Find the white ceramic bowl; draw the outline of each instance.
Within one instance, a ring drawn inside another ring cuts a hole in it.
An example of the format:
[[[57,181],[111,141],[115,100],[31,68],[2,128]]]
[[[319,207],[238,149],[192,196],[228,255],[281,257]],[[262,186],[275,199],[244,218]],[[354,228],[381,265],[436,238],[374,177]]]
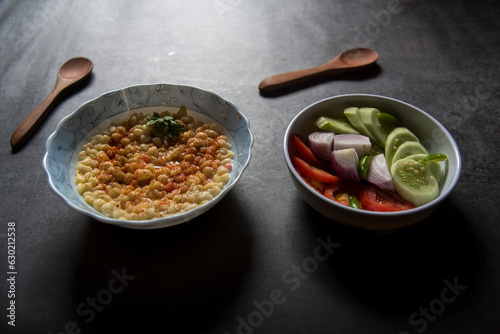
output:
[[[461,159],[458,147],[449,132],[434,118],[420,109],[407,103],[388,97],[364,94],[349,94],[326,98],[311,105],[302,110],[291,122],[286,131],[284,141],[284,156],[294,184],[299,193],[310,206],[323,215],[332,220],[353,227],[376,231],[391,230],[411,225],[423,219],[433,212],[451,192],[458,181],[461,169]],[[443,165],[445,174],[440,183],[440,194],[438,198],[428,204],[409,210],[397,212],[375,212],[351,208],[337,203],[320,194],[305,183],[292,166],[291,156],[296,153],[292,139],[293,134],[299,134],[305,136],[318,129],[315,125],[315,121],[318,117],[327,115],[334,116],[342,116],[345,107],[373,107],[391,114],[397,118],[418,137],[429,153],[445,153],[449,158]]]
[[[168,227],[188,221],[202,214],[219,202],[236,184],[249,162],[253,143],[253,136],[250,130],[248,119],[241,113],[236,105],[213,92],[191,86],[171,84],[149,84],[129,87],[109,92],[83,104],[72,113],[60,121],[55,131],[46,141],[46,151],[43,161],[43,167],[47,174],[50,186],[70,207],[99,221],[129,228],[144,229],[150,229]],[[170,217],[139,221],[130,221],[109,218],[88,205],[76,190],[75,181],[76,165],[78,161],[78,154],[82,145],[96,130],[107,129],[110,122],[120,122],[129,118],[132,113],[141,111],[145,114],[151,114],[155,111],[159,112],[170,109],[177,110],[181,105],[185,105],[193,118],[218,123],[230,142],[234,153],[233,168],[230,174],[230,179],[219,195],[209,202],[195,209]]]

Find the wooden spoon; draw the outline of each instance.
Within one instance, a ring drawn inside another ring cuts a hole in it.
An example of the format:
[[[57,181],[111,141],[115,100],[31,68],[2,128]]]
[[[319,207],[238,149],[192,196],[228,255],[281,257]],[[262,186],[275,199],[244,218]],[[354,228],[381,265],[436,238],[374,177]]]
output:
[[[55,86],[52,91],[42,103],[35,109],[21,122],[12,135],[10,142],[12,148],[16,150],[22,147],[45,119],[56,104],[58,100],[63,94],[67,92],[67,88],[82,80],[90,74],[93,68],[93,64],[88,58],[72,58],[62,65],[58,72]]]
[[[276,75],[264,79],[259,85],[259,90],[264,93],[275,91],[295,85],[304,83],[316,79],[345,73],[365,69],[375,64],[378,58],[378,53],[372,49],[364,48],[355,48],[343,52],[328,63],[312,68],[289,72]]]

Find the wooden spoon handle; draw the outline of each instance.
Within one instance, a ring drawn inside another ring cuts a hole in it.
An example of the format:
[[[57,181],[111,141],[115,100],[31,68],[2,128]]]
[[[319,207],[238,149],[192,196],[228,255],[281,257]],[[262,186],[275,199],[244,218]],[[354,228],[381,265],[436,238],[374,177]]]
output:
[[[264,93],[280,90],[286,88],[328,76],[341,74],[359,69],[357,68],[353,68],[340,65],[333,66],[333,64],[329,63],[311,68],[284,73],[271,76],[263,80],[259,85],[259,90]]]
[[[273,92],[279,90],[318,79],[347,73],[365,69],[373,65],[374,61],[364,64],[352,66],[342,61],[338,57],[330,62],[316,67],[300,70],[274,75],[263,80],[259,85],[259,90],[263,93]]]
[[[259,85],[259,90],[264,93],[282,89],[290,87],[294,85],[301,84],[307,82],[311,80],[317,79],[325,75],[325,71],[328,71],[322,66],[306,69],[283,73],[271,76],[263,80]]]
[[[56,99],[61,91],[61,89],[56,86],[53,90],[39,106],[37,107],[21,122],[13,133],[11,137],[10,143],[12,148],[16,150],[21,148],[26,142],[45,119],[50,112],[56,104]]]

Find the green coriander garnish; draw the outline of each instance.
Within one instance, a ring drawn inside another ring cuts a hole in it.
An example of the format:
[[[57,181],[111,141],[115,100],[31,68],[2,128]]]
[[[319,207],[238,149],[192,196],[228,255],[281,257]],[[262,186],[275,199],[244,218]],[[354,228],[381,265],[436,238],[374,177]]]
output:
[[[432,154],[427,156],[419,161],[421,163],[429,162],[430,161],[434,161],[438,162],[439,161],[443,161],[447,160],[447,156],[446,155],[441,153],[436,153],[438,154]]]
[[[396,118],[390,114],[383,112],[379,112],[377,115],[378,118],[382,120],[384,120],[390,123],[399,127],[403,126],[402,125],[402,123]]]
[[[146,125],[154,127],[158,132],[166,134],[169,138],[174,138],[176,137],[185,131],[184,125],[180,124],[171,116],[167,116],[161,117],[156,111],[146,124]]]

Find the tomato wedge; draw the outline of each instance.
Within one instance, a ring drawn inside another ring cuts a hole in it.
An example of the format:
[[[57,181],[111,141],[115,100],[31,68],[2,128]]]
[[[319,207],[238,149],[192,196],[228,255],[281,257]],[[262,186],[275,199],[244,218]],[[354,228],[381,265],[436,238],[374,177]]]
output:
[[[315,154],[312,151],[304,142],[298,135],[293,135],[293,137],[294,145],[298,152],[301,157],[308,163],[319,167],[323,167],[325,164],[317,158]]]
[[[389,191],[383,190],[373,186],[368,186],[360,192],[359,197],[358,197],[361,204],[364,209],[374,211],[388,212],[401,211],[411,209],[416,206],[412,203],[403,199],[400,195],[393,191]]]
[[[301,158],[297,156],[295,156],[292,161],[295,168],[298,172],[304,176],[317,181],[327,183],[337,183],[341,181],[340,177],[333,175],[321,169],[315,167],[311,165]]]
[[[327,185],[323,182],[318,181],[301,175],[302,179],[310,186],[321,194],[323,194],[324,191]]]
[[[364,188],[363,184],[359,183],[351,183],[342,181],[336,184],[331,185],[327,186],[324,192],[324,196],[342,205],[349,206],[349,195],[356,196],[354,197],[358,198],[360,191]]]

